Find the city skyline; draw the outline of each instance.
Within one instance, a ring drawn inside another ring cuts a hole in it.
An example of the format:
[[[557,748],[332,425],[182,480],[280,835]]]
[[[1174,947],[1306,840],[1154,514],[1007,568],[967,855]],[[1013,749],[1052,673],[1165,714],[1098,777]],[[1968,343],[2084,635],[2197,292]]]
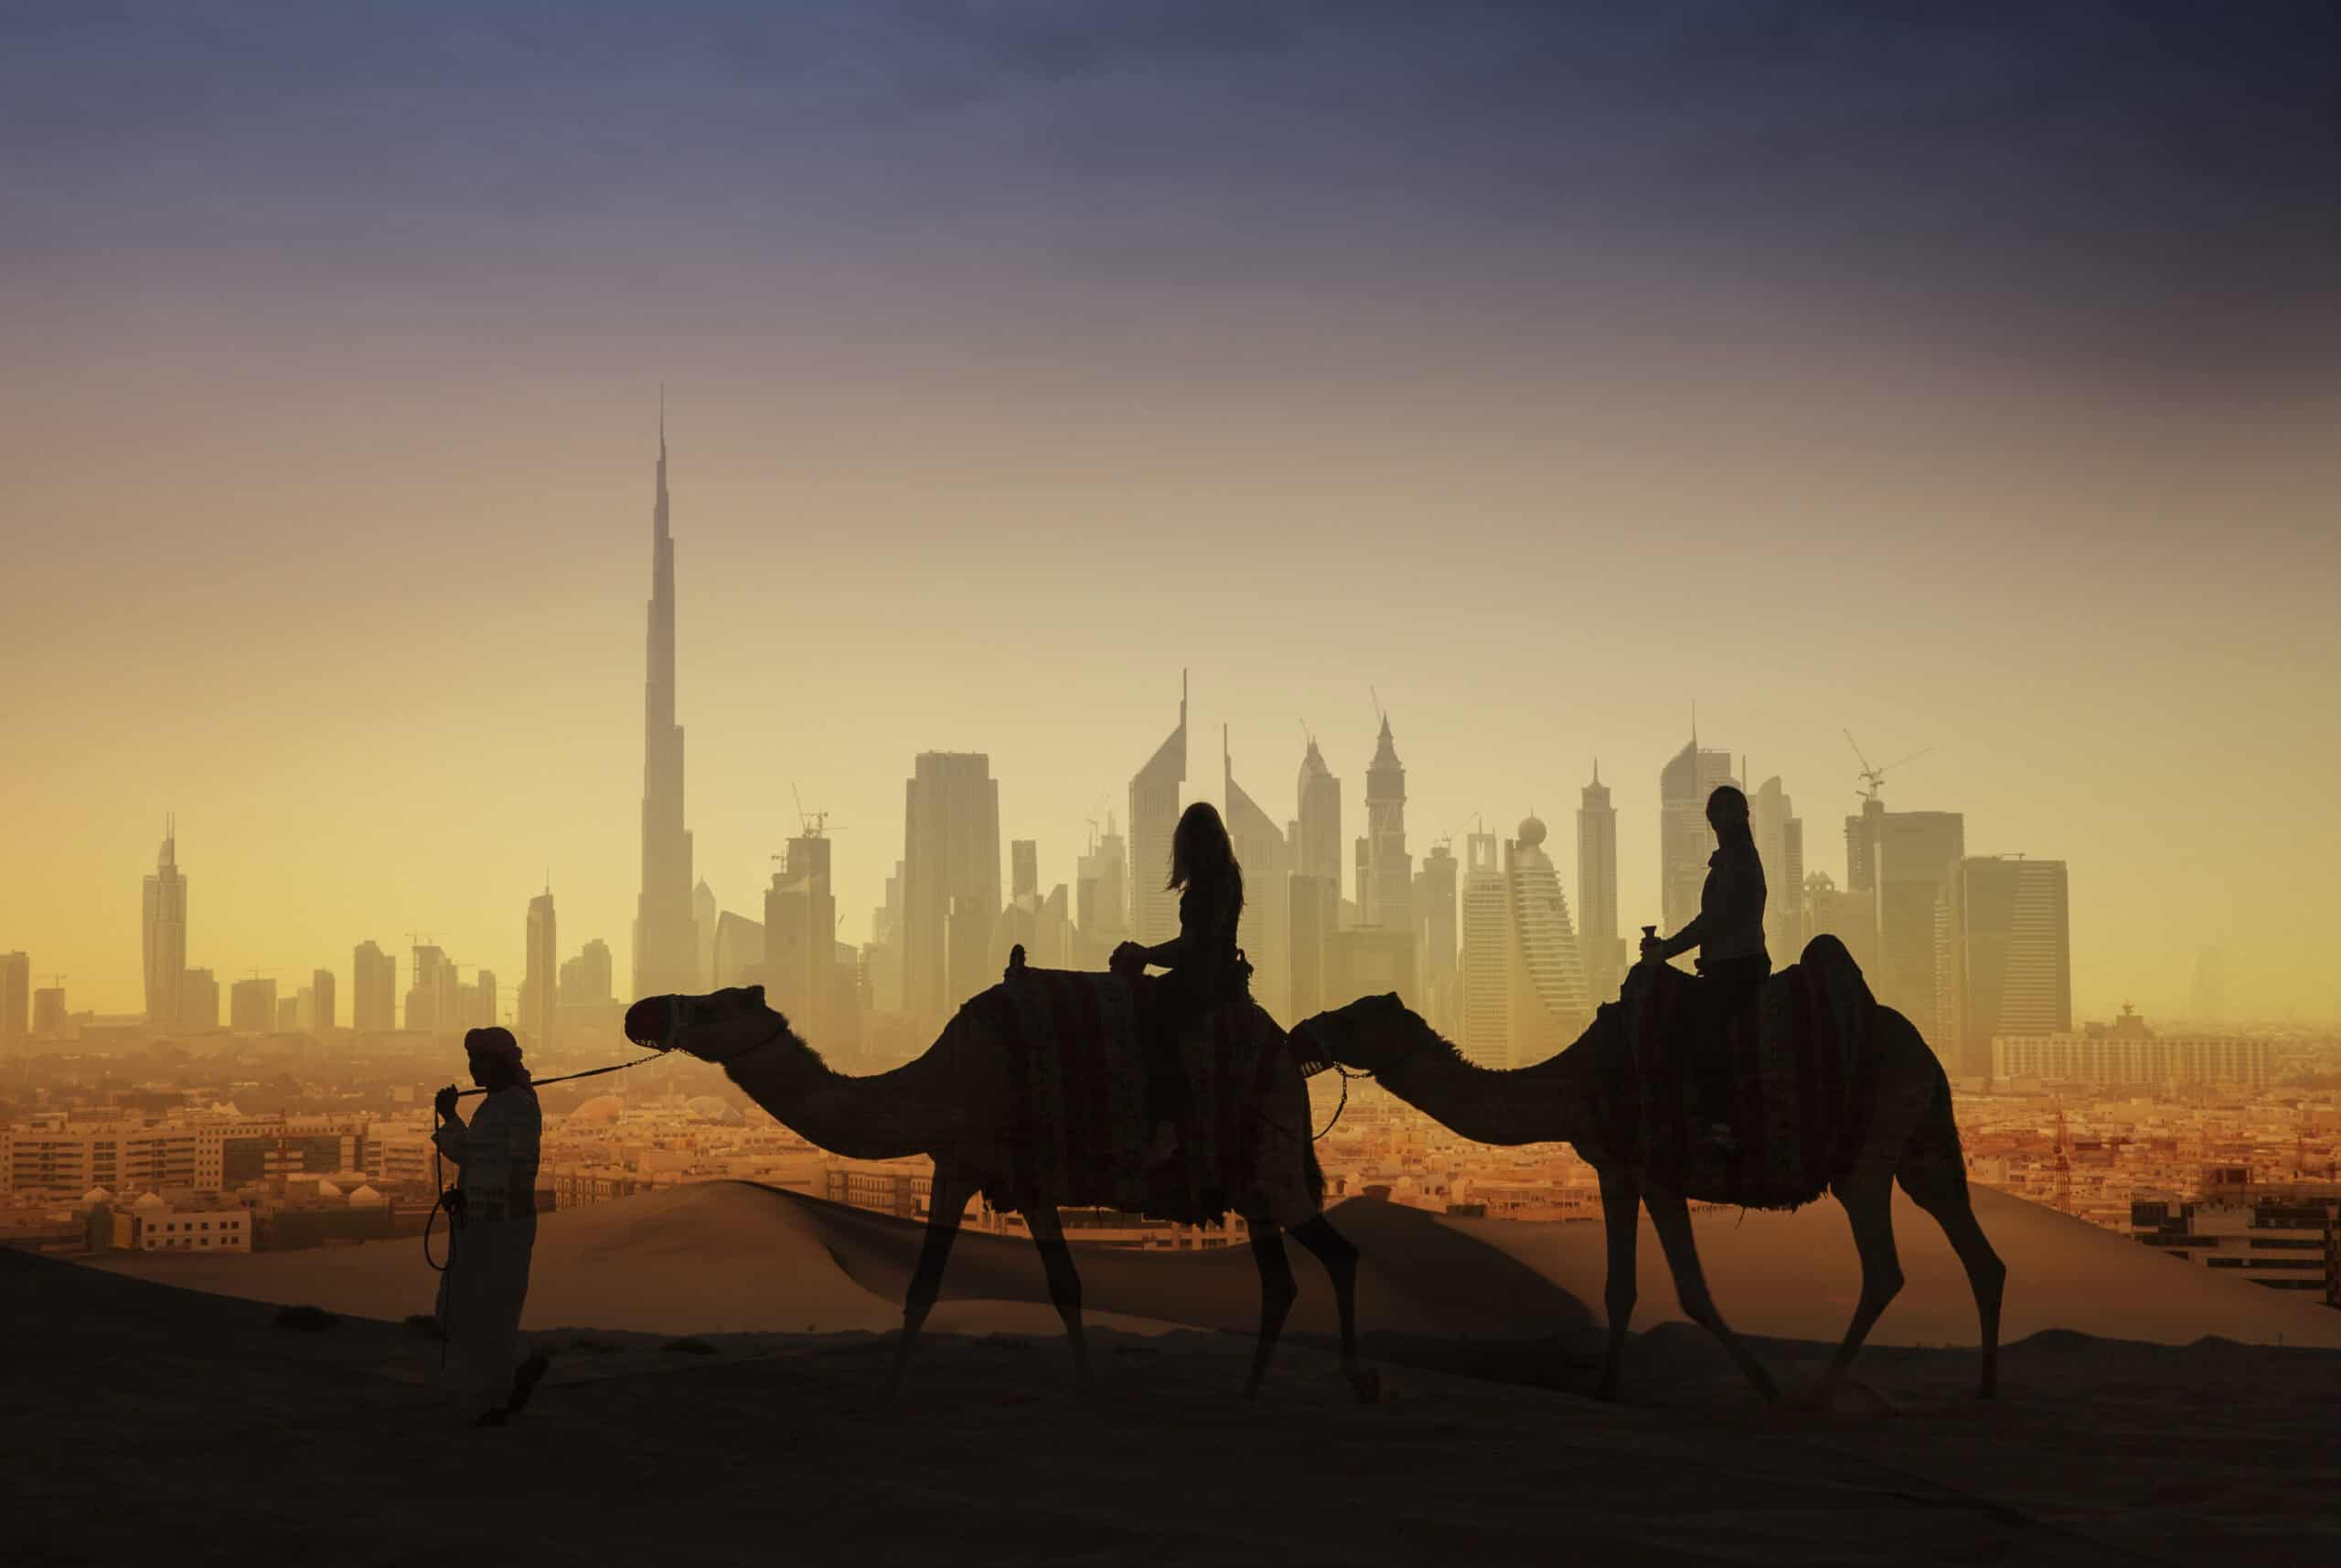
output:
[[[1000,837],[1036,842],[1042,886],[1072,881],[1086,831],[1162,738],[1177,669],[1277,821],[1307,725],[1360,816],[1379,698],[1405,739],[1410,853],[1538,811],[1558,828],[1598,754],[1617,794],[1619,931],[1658,920],[1653,778],[1690,729],[1782,782],[1806,821],[1806,867],[1844,881],[1833,825],[1855,805],[1846,728],[1879,758],[1934,748],[1886,788],[1892,808],[1962,814],[1970,853],[2021,852],[2070,866],[2074,1006],[2183,1013],[2199,950],[2220,948],[2229,1008],[2271,1016],[2341,1013],[2310,891],[2341,873],[2325,805],[2341,738],[2315,719],[2341,669],[2325,586],[2341,568],[2329,279],[2341,263],[2321,37],[2287,15],[2083,7],[2024,27],[1865,16],[1764,23],[1721,5],[1647,16],[1491,5],[1464,27],[1398,7],[1178,25],[1037,5],[998,37],[865,7],[838,27],[684,5],[656,31],[412,15],[157,22],[126,52],[102,15],[46,16],[0,65],[28,135],[12,240],[0,443],[15,600],[0,628],[8,722],[35,763],[0,777],[0,944],[101,1013],[143,1007],[132,880],[154,869],[154,824],[175,810],[194,899],[187,961],[227,984],[254,966],[298,976],[414,928],[509,976],[525,972],[519,910],[551,873],[566,926],[630,956],[644,784],[641,495],[660,381],[670,386],[685,565],[673,587],[693,876],[751,913],[798,791],[834,822],[833,894],[856,936],[894,869],[900,783],[920,752],[985,752],[1000,784]]]

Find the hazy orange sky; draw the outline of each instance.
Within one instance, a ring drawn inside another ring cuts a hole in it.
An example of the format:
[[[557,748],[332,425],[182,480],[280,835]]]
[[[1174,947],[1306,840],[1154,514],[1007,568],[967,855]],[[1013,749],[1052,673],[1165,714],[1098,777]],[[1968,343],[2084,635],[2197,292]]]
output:
[[[1539,810],[1561,848],[1594,757],[1619,804],[1623,921],[1657,918],[1656,771],[1690,730],[1783,777],[1805,819],[1808,868],[1842,876],[1856,735],[1875,761],[1935,748],[1887,783],[1890,806],[1963,810],[1970,848],[2068,860],[2076,1011],[2183,1009],[2197,947],[2223,943],[2239,1012],[2341,1014],[2325,892],[2341,875],[2332,585],[2341,560],[2341,226],[2325,9],[2079,5],[1982,27],[1713,5],[1653,21],[1500,5],[1446,9],[1192,6],[508,12],[422,5],[361,21],[294,10],[242,21],[77,12],[9,25],[0,96],[13,173],[0,209],[0,502],[7,533],[0,937],[85,1009],[139,1008],[138,883],[176,810],[195,965],[347,974],[351,945],[419,931],[518,985],[526,900],[551,877],[564,953],[601,935],[625,966],[636,878],[656,389],[668,383],[690,827],[722,905],[758,916],[768,857],[794,829],[790,786],[833,813],[842,934],[859,942],[903,840],[903,781],[920,749],[989,751],[1008,838],[1037,837],[1049,885],[1175,719],[1180,668],[1192,670],[1192,794],[1216,800],[1222,721],[1247,790],[1288,815],[1304,721],[1320,737],[1355,831],[1378,689],[1408,769],[1410,844]]]

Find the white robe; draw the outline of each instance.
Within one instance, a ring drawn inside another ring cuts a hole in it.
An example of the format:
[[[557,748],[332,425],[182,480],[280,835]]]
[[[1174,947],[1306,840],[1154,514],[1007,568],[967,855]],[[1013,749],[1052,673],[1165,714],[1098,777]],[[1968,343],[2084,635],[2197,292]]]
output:
[[[465,1215],[453,1231],[449,1266],[441,1278],[438,1315],[448,1341],[449,1371],[460,1393],[486,1409],[504,1407],[524,1350],[519,1328],[536,1231],[533,1195],[540,1143],[541,1114],[532,1087],[504,1088],[487,1095],[468,1125],[449,1121],[437,1128],[433,1138],[444,1156],[459,1165]]]

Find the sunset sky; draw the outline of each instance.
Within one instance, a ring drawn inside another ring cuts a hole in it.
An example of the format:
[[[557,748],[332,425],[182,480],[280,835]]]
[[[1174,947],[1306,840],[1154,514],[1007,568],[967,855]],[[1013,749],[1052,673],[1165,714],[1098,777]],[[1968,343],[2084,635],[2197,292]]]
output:
[[[0,938],[84,1009],[139,1008],[139,885],[171,810],[191,889],[190,964],[296,985],[353,947],[420,931],[518,984],[526,900],[551,879],[564,953],[601,935],[625,964],[637,871],[644,621],[658,384],[668,387],[690,827],[722,905],[751,914],[802,797],[833,813],[842,936],[859,942],[903,842],[903,782],[921,749],[989,751],[1008,838],[1037,837],[1047,886],[1175,720],[1181,667],[1192,671],[1192,795],[1217,799],[1223,720],[1247,790],[1288,816],[1305,724],[1320,735],[1356,831],[1379,692],[1408,769],[1410,847],[1539,810],[1561,848],[1594,758],[1617,795],[1626,927],[1657,919],[1656,773],[1690,731],[1782,776],[1805,820],[1808,867],[1842,877],[1856,736],[1876,762],[1933,747],[1887,784],[1889,806],[1964,811],[1969,848],[2069,861],[2076,1013],[2182,1010],[2197,946],[2224,944],[2237,1011],[2333,1018],[2341,539],[2341,15],[2325,4],[1956,5],[889,5],[0,6]]]

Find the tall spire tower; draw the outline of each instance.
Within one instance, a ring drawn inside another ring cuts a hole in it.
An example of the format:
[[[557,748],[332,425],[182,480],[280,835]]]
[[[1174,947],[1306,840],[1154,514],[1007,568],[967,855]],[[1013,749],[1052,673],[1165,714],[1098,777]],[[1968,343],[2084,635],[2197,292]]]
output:
[[[187,944],[187,880],[176,867],[175,816],[166,816],[166,832],[158,855],[156,870],[144,879],[143,893],[142,947],[144,998],[148,1021],[155,1029],[174,1030],[181,1027]]]
[[[676,717],[676,625],[674,544],[671,533],[662,384],[658,427],[658,447],[653,520],[652,592],[647,606],[645,766],[641,816],[641,884],[634,929],[632,987],[636,997],[696,989],[698,946],[692,906],[692,843],[684,825],[684,737]]]

